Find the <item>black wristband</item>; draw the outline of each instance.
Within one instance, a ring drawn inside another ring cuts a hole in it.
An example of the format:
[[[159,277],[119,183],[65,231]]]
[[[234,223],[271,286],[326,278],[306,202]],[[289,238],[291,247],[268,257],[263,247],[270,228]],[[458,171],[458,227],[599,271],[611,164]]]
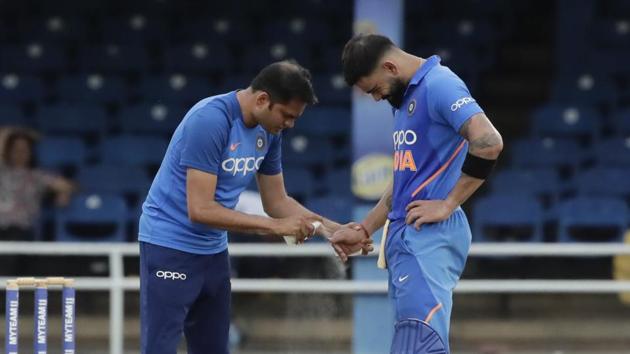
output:
[[[482,158],[472,155],[468,153],[462,167],[462,172],[469,176],[480,179],[485,180],[490,174],[493,170],[496,164],[497,160],[490,160]]]

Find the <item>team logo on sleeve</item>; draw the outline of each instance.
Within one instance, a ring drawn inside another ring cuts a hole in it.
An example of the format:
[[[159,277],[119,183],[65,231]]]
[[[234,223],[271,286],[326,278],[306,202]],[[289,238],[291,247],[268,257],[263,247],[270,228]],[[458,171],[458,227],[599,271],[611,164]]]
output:
[[[257,151],[261,151],[264,149],[265,145],[265,137],[261,134],[262,135],[258,135],[256,139],[256,147]]]
[[[409,103],[407,110],[409,116],[411,116],[414,112],[416,108],[417,104],[415,99],[411,99],[413,100]]]
[[[451,105],[451,111],[455,112],[456,111],[461,108],[461,107],[470,103],[476,102],[476,100],[471,97],[464,97],[459,99]]]

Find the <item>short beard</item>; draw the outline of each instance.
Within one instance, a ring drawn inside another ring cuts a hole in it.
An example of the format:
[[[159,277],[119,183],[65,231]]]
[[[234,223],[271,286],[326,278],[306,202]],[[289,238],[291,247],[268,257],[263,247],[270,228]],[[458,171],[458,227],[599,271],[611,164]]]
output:
[[[406,89],[406,84],[402,80],[398,79],[393,79],[390,83],[390,92],[387,98],[387,100],[394,108],[399,109],[403,102]]]

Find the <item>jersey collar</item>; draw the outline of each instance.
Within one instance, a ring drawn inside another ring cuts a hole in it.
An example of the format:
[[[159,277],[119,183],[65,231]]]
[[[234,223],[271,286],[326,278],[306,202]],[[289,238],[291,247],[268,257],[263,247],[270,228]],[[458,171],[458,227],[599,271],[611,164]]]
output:
[[[426,60],[423,65],[419,68],[411,79],[409,83],[408,87],[419,84],[420,82],[432,68],[440,64],[441,58],[437,55],[433,55]]]

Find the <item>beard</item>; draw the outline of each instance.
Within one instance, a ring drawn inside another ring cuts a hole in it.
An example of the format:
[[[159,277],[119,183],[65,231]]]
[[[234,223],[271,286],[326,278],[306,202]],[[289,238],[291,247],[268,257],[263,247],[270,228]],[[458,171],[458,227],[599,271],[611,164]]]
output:
[[[390,92],[385,99],[390,103],[393,108],[399,109],[403,102],[406,89],[406,84],[402,80],[398,79],[393,79],[390,83]]]

